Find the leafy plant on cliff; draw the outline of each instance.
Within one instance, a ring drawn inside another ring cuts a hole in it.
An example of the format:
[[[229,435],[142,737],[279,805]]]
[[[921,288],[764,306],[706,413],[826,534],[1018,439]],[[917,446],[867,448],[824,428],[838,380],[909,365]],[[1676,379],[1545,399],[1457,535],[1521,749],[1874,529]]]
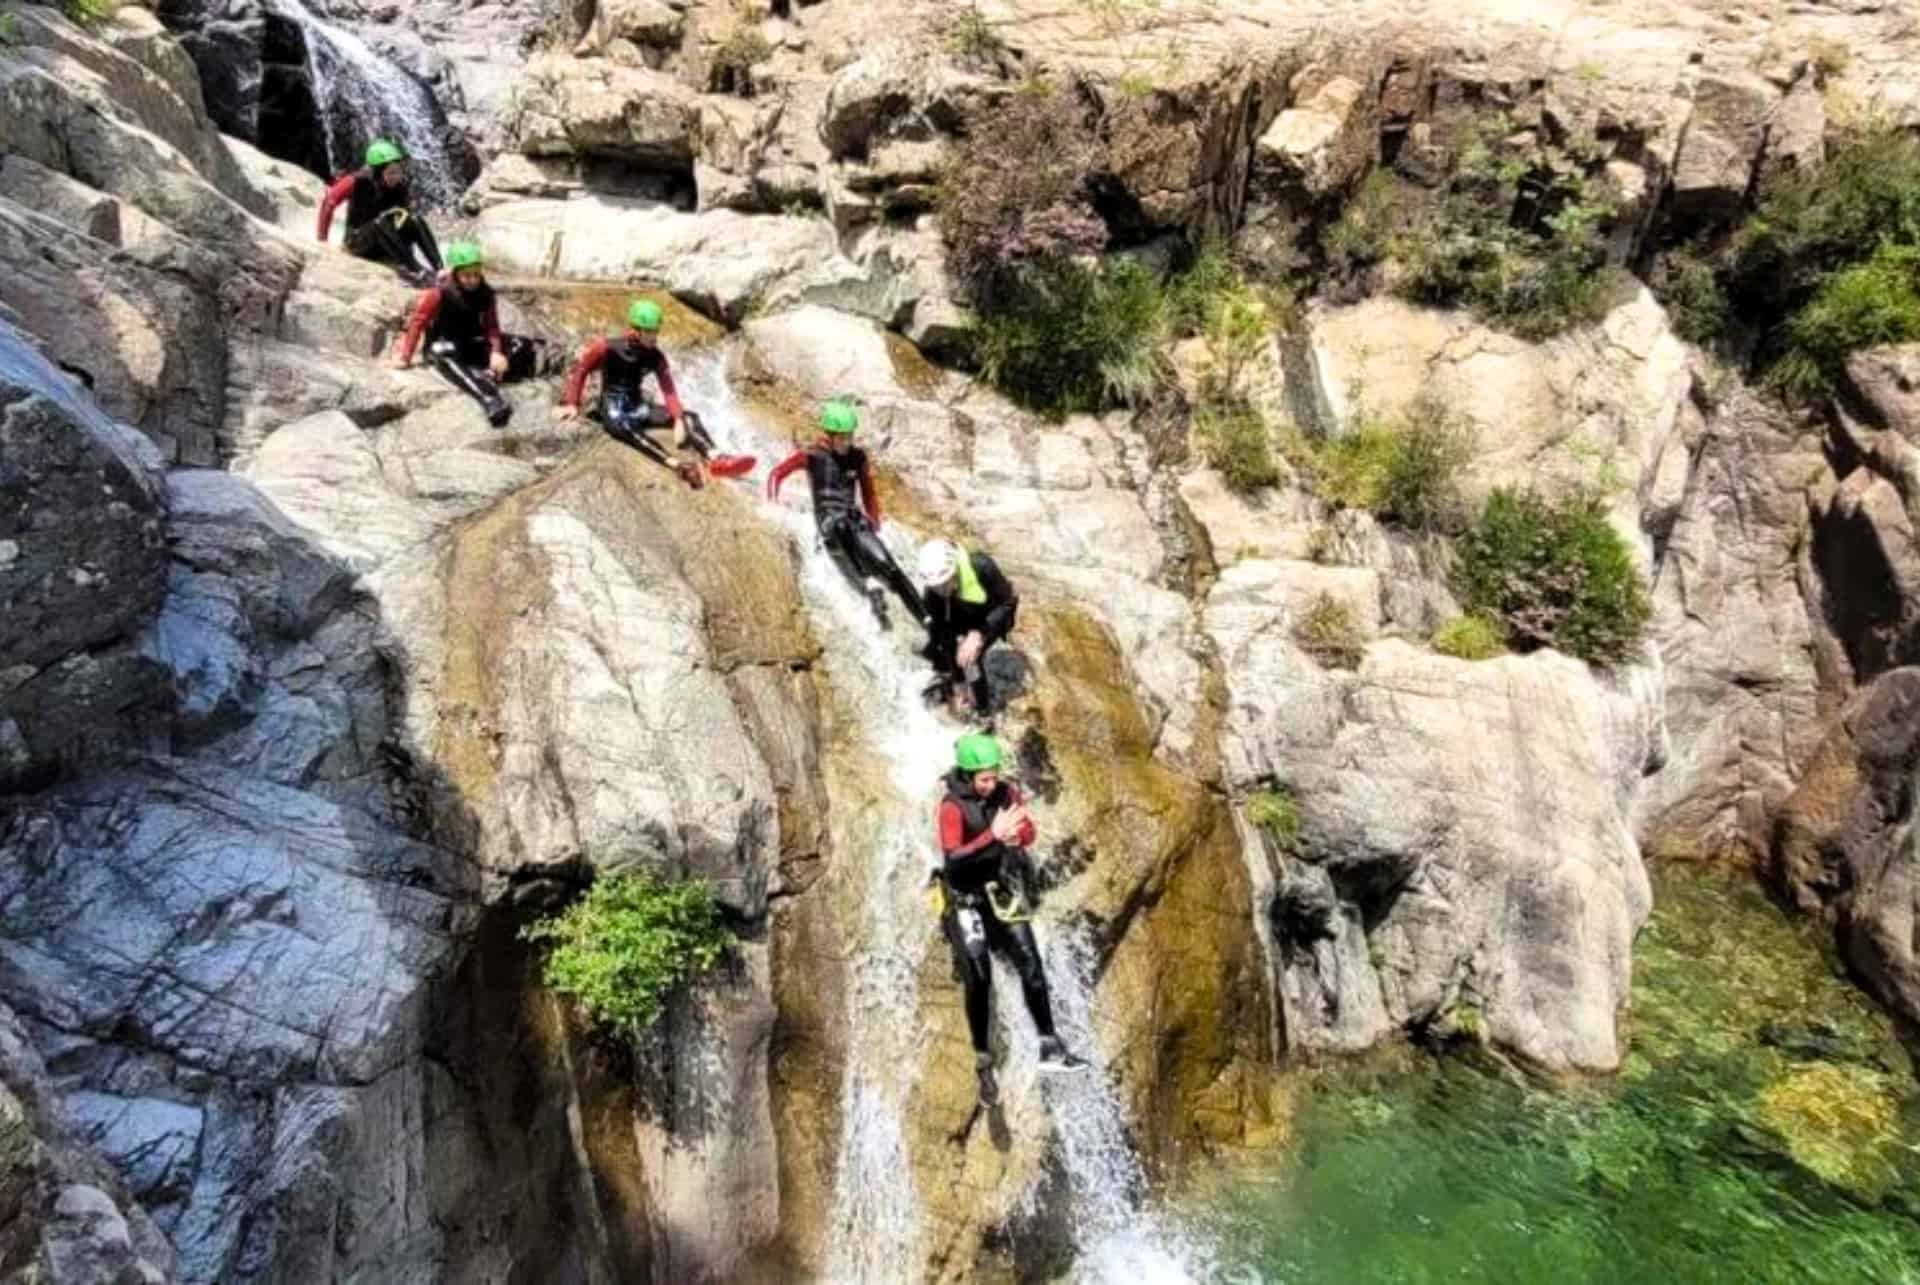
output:
[[[1848,354],[1863,347],[1920,337],[1920,304],[1916,300],[1914,251],[1920,250],[1920,138],[1877,124],[1862,130],[1834,150],[1822,167],[1779,176],[1754,213],[1717,248],[1695,241],[1666,251],[1651,278],[1682,336],[1699,343],[1724,345],[1787,395],[1812,396],[1830,390]]]
[[[124,0],[64,0],[62,7],[67,17],[83,25],[95,25],[111,17],[123,6]]]
[[[1038,79],[1026,82],[955,144],[944,169],[938,199],[941,233],[947,249],[948,266],[977,306],[989,314],[999,309],[1003,292],[1021,289],[1027,272],[1053,270],[1105,248],[1108,231],[1092,205],[1091,179],[1100,151],[1087,104],[1073,87]]]
[[[1336,285],[1353,285],[1374,264],[1389,260],[1394,290],[1415,302],[1468,308],[1490,324],[1529,339],[1545,338],[1604,315],[1625,277],[1607,264],[1607,231],[1616,210],[1593,148],[1544,144],[1500,114],[1479,120],[1460,140],[1454,165],[1439,191],[1428,194],[1381,171],[1369,176],[1320,240],[1327,267]]]
[[[0,13],[0,46],[11,46],[20,43],[20,32],[17,16],[11,13]]]
[[[1774,385],[1789,393],[1805,395],[1820,393],[1832,386],[1850,352],[1869,347],[1920,340],[1920,246],[1899,246],[1884,241],[1868,261],[1843,269],[1826,279],[1810,301],[1786,325],[1786,348],[1770,374]]]
[[[1501,623],[1510,645],[1521,652],[1549,646],[1598,665],[1630,659],[1643,637],[1652,611],[1648,594],[1628,546],[1608,520],[1600,497],[1583,491],[1553,500],[1536,492],[1496,489],[1487,499],[1477,520],[1459,541],[1453,588],[1467,611]]]
[[[1322,591],[1311,600],[1292,631],[1296,642],[1320,664],[1329,668],[1356,669],[1363,658],[1365,647],[1365,633],[1352,606],[1346,601]]]
[[[1298,805],[1290,793],[1282,787],[1270,787],[1254,791],[1246,798],[1245,813],[1248,823],[1269,837],[1282,852],[1291,852],[1298,843],[1301,823]]]
[[[705,883],[666,881],[643,872],[603,875],[572,905],[521,930],[523,939],[548,947],[542,974],[545,985],[575,1000],[594,1022],[631,1037],[656,1019],[671,988],[715,966],[734,942],[710,888]]]
[[[1431,645],[1436,652],[1459,659],[1474,661],[1490,659],[1505,653],[1506,647],[1501,626],[1484,617],[1470,614],[1453,617],[1437,628],[1431,638]]]
[[[773,47],[756,26],[744,22],[716,48],[709,63],[708,78],[708,92],[730,94],[745,98],[754,95],[752,69],[772,56]]]
[[[1162,343],[1168,333],[1165,300],[1160,283],[1149,269],[1128,260],[1109,262],[1068,262],[1044,267],[1032,266],[998,291],[996,307],[984,314],[976,339],[983,376],[1024,405],[1053,417],[1141,401],[1163,382],[1165,370]]]

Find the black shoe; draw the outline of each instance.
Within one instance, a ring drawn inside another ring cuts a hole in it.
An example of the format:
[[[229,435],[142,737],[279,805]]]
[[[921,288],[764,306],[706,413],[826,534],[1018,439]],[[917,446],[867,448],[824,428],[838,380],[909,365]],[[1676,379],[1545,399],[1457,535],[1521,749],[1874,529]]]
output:
[[[1067,1050],[1058,1037],[1043,1037],[1040,1044],[1039,1068],[1043,1073],[1062,1074],[1077,1072],[1087,1069],[1088,1063]]]
[[[488,413],[488,420],[491,426],[497,429],[506,427],[512,416],[512,407],[508,404],[503,403],[492,408]]]
[[[976,1055],[976,1061],[979,1101],[984,1106],[990,1108],[998,1104],[998,1088],[991,1054],[980,1053]]]

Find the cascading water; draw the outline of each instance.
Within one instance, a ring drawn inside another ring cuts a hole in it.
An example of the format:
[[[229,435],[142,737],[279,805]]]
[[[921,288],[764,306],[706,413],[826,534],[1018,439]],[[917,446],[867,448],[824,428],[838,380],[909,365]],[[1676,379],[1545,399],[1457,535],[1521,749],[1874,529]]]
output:
[[[306,54],[308,76],[325,141],[330,172],[342,173],[360,165],[359,149],[376,136],[399,140],[411,158],[413,187],[425,206],[450,207],[462,189],[449,147],[445,119],[427,86],[372,49],[360,36],[315,14],[303,0],[269,0],[272,13],[301,28]]]
[[[823,1279],[835,1285],[910,1285],[920,1279],[920,1212],[903,1123],[911,1073],[923,1045],[918,975],[927,950],[937,946],[937,928],[926,912],[925,881],[931,862],[931,819],[940,778],[949,766],[956,729],[926,709],[919,693],[929,674],[898,635],[881,631],[868,604],[820,548],[808,513],[787,507],[777,516],[803,552],[801,590],[821,629],[837,641],[827,656],[828,679],[861,721],[866,746],[892,766],[888,791],[857,824],[865,861],[863,922],[850,951],[849,1040],[829,1263]],[[1144,1211],[1145,1177],[1128,1141],[1121,1102],[1104,1073],[1041,1077],[1035,1036],[1017,999],[994,1005],[1010,1051],[1002,1076],[1003,1098],[1045,1101],[1069,1181],[1077,1263],[1072,1278],[1085,1285],[1181,1285],[1204,1278],[1200,1255]],[[1095,959],[1092,942],[1063,922],[1039,924],[1059,1029],[1069,1044],[1102,1063],[1092,1023]],[[678,382],[727,450],[761,451],[761,479],[773,453],[789,449],[734,398],[720,361],[702,356],[683,361]],[[897,554],[907,552],[897,530],[887,530]],[[901,610],[896,630],[915,630]]]

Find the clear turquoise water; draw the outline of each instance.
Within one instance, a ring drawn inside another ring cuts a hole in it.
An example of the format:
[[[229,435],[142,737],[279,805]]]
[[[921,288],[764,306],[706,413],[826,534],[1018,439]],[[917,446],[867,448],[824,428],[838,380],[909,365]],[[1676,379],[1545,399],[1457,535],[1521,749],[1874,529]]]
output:
[[[1291,1137],[1283,1152],[1257,1159],[1198,1197],[1221,1251],[1220,1278],[1299,1285],[1497,1283],[1920,1283],[1920,1127],[1911,1068],[1882,1015],[1834,975],[1810,930],[1786,918],[1741,878],[1676,872],[1656,879],[1656,913],[1637,945],[1629,1063],[1619,1077],[1569,1090],[1526,1085],[1479,1055],[1437,1057],[1413,1051],[1307,1073],[1299,1087]]]

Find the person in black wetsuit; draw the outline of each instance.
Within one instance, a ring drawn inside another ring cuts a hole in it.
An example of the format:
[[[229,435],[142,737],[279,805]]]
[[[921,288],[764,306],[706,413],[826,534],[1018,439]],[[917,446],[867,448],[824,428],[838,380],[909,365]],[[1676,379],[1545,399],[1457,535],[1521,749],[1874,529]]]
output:
[[[982,719],[993,714],[992,695],[984,667],[985,650],[1004,639],[1014,626],[1019,604],[1018,594],[992,558],[941,539],[924,544],[917,563],[929,639],[922,653],[934,666],[935,680],[926,690],[927,699],[949,703],[955,713],[964,715],[969,708]]]
[[[1003,754],[995,737],[975,732],[956,741],[954,769],[944,779],[945,795],[937,806],[936,825],[943,862],[934,875],[943,893],[942,927],[952,949],[955,967],[962,981],[981,1101],[990,1107],[998,1098],[989,1038],[991,1007],[991,953],[996,949],[1010,958],[1020,977],[1024,998],[1040,1040],[1040,1068],[1044,1073],[1082,1070],[1087,1063],[1067,1050],[1054,1028],[1048,987],[1024,894],[1018,890],[1017,871],[1037,832],[1019,789],[999,775]]]
[[[398,144],[379,138],[367,147],[365,167],[340,176],[328,187],[318,211],[317,235],[322,244],[328,241],[335,210],[346,204],[345,250],[358,257],[389,262],[412,284],[426,286],[443,268],[440,249],[430,227],[413,208],[407,158]]]
[[[569,375],[557,419],[568,420],[580,415],[588,378],[598,370],[603,384],[598,417],[613,437],[661,464],[675,469],[688,484],[697,487],[703,483],[702,464],[721,475],[733,475],[752,464],[751,457],[715,455],[716,446],[696,413],[686,410],[681,403],[668,360],[657,339],[665,317],[658,303],[640,298],[631,302],[627,313],[628,329],[622,336],[596,338],[581,353]],[[676,451],[693,453],[675,462],[647,433],[671,427]],[[644,386],[650,376],[658,386],[660,401],[648,399]]]
[[[917,621],[925,623],[925,608],[911,578],[901,569],[879,537],[880,505],[866,453],[852,443],[859,419],[853,407],[842,400],[826,403],[820,417],[822,441],[794,452],[772,469],[767,482],[767,498],[776,500],[783,479],[804,466],[810,483],[816,528],[837,564],[866,593],[884,629],[889,624],[885,595],[890,588]]]
[[[532,339],[502,334],[495,295],[484,277],[481,247],[469,242],[456,242],[447,249],[448,272],[433,286],[422,293],[393,355],[393,366],[407,368],[424,341],[426,357],[450,383],[475,398],[494,427],[505,426],[513,410],[500,388],[500,382],[530,377],[539,365],[539,345]]]

